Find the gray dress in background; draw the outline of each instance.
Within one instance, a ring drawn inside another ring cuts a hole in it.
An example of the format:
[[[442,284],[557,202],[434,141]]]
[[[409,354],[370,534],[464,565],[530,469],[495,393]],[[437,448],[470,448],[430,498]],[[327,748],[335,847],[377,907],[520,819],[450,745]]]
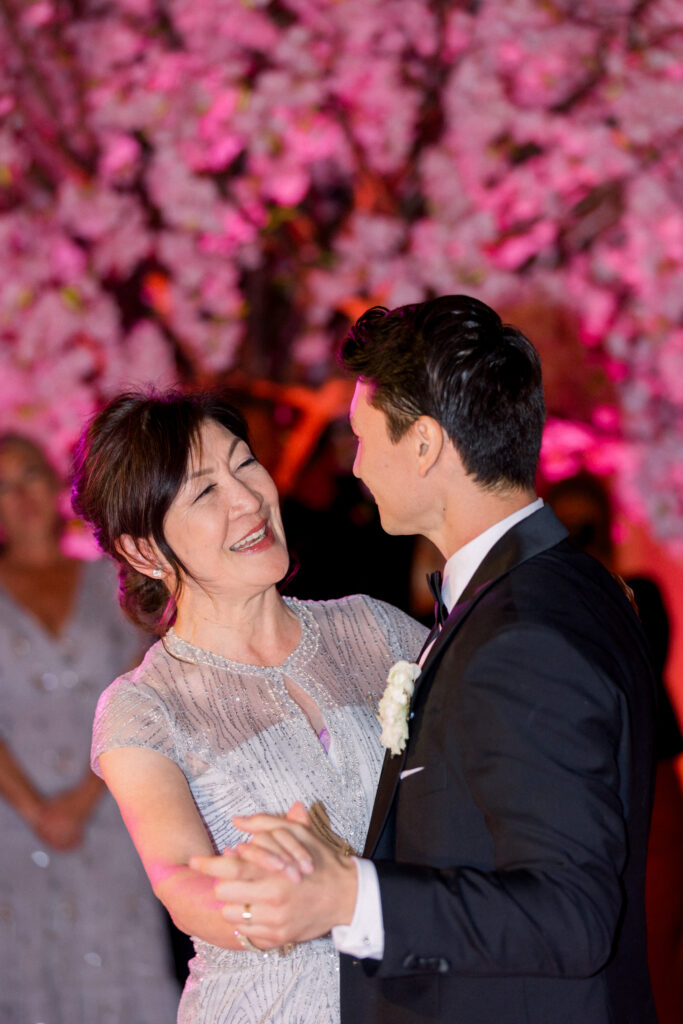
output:
[[[86,826],[84,843],[74,851],[58,852],[41,842],[10,805],[0,798],[0,1022],[8,1024],[173,1024],[180,994],[171,970],[167,927],[113,799],[105,791]],[[113,677],[130,666],[142,650],[141,635],[126,623],[116,601],[116,578],[110,563],[84,562],[73,610],[58,639],[48,633],[30,613],[18,606],[0,586],[0,735],[36,787],[44,794],[55,794],[78,783],[87,769],[93,716],[99,695]]]
[[[259,812],[284,813],[296,799],[316,809],[316,817],[358,852],[362,851],[384,751],[380,744],[376,709],[390,666],[399,659],[415,660],[425,636],[426,629],[396,609],[368,597],[358,596],[337,601],[315,603],[287,600],[302,625],[302,641],[280,668],[267,668],[237,663],[181,641],[172,630],[150,650],[139,669],[120,678],[102,695],[97,712],[93,745],[93,767],[97,771],[97,757],[108,749],[131,745],[152,748],[175,762],[184,774],[217,852],[245,838],[231,822],[233,815]],[[191,1024],[339,1024],[338,957],[329,937],[302,944],[287,954],[225,950],[195,939],[196,954],[181,1002],[178,1022]],[[305,715],[285,689],[285,677],[317,703],[332,741],[328,755]]]

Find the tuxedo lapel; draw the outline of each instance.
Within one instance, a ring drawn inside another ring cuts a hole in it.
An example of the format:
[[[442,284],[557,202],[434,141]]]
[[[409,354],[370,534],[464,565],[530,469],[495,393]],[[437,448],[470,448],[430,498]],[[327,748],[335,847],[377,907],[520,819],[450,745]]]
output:
[[[476,604],[495,583],[523,562],[558,543],[569,535],[548,505],[543,507],[514,526],[502,536],[485,557],[466,586],[457,604],[452,609],[423,664],[421,673],[416,682],[412,703],[414,705],[418,693],[434,670],[440,659],[439,655],[462,624]]]
[[[405,762],[407,747],[402,754],[392,756],[390,752],[386,752],[376,794],[364,850],[363,856],[371,857],[384,828],[387,818],[399,780],[401,770]]]
[[[467,585],[458,603],[451,611],[426,658],[416,682],[410,708],[415,708],[418,698],[424,700],[440,659],[440,655],[481,598],[496,582],[521,563],[565,539],[568,533],[548,506],[544,506],[511,528],[490,550]],[[371,856],[383,831],[390,812],[398,785],[400,773],[405,763],[408,751],[407,745],[402,754],[393,756],[387,751],[381,773],[365,846],[364,856]]]

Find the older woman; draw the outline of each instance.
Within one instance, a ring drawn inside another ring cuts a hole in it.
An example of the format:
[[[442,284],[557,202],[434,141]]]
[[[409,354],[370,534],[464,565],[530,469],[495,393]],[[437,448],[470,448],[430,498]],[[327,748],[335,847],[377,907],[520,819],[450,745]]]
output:
[[[396,609],[364,596],[314,604],[283,598],[276,587],[287,573],[289,560],[274,482],[252,454],[243,417],[218,395],[128,395],[115,399],[94,421],[81,439],[77,460],[74,507],[93,525],[101,547],[119,562],[127,610],[138,622],[153,623],[162,636],[136,671],[118,679],[101,698],[95,724],[93,763],[115,796],[155,891],[179,926],[195,938],[196,952],[177,1019],[185,1024],[259,1021],[336,1024],[339,1015],[337,954],[327,937],[270,954],[244,948],[244,939],[225,922],[214,899],[211,880],[188,869],[189,855],[216,852],[241,840],[231,818],[265,809],[281,814],[297,799],[303,799],[326,832],[352,849],[362,850],[382,754],[374,710],[392,662],[417,655],[426,630]]]
[[[180,990],[171,976],[165,924],[113,801],[88,766],[92,719],[100,693],[116,674],[136,663],[144,649],[144,637],[127,622],[116,604],[116,581],[111,566],[101,560],[86,562],[65,556],[60,546],[59,479],[40,448],[25,436],[0,435],[0,754],[0,1020],[68,1024],[161,1024],[174,1018]]]

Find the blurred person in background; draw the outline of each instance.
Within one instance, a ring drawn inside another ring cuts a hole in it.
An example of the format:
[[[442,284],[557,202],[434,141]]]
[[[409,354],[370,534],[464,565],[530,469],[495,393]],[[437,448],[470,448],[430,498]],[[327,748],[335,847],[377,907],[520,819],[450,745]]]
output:
[[[88,765],[92,718],[99,695],[112,676],[128,667],[143,649],[140,633],[127,623],[116,604],[116,578],[104,561],[83,561],[65,556],[60,546],[63,522],[58,509],[59,481],[42,450],[22,435],[0,435],[0,856],[0,1019],[5,1024],[168,1024],[174,1020],[180,991],[171,973],[165,923],[113,801]]]
[[[232,819],[264,807],[283,814],[297,798],[305,801],[321,834],[344,854],[363,847],[383,755],[375,709],[392,662],[417,655],[427,631],[399,610],[364,595],[320,603],[281,597],[278,586],[288,572],[289,560],[275,483],[251,450],[246,424],[239,411],[220,394],[125,393],[105,407],[84,432],[76,456],[74,507],[93,526],[101,549],[118,562],[124,606],[134,620],[161,635],[138,668],[114,681],[99,701],[93,736],[92,762],[116,798],[154,889],[179,927],[194,937],[196,951],[179,1009],[178,1024],[285,1024],[339,1024],[339,960],[330,936],[264,954],[222,916],[213,894],[213,880],[189,870],[189,855],[216,853],[244,838]],[[338,538],[322,536],[316,555],[323,562]],[[240,922],[252,919],[249,904],[242,907]]]
[[[632,591],[651,651],[658,689],[655,725],[655,752],[657,768],[646,877],[646,905],[649,967],[659,1024],[679,1024],[683,1019],[683,797],[675,764],[683,751],[683,737],[665,685],[665,669],[669,650],[670,626],[662,595],[653,579],[640,575],[626,577],[625,581]],[[613,537],[613,508],[608,489],[597,476],[584,472],[551,485],[546,499],[570,533],[570,539],[580,548],[599,560],[611,571],[615,571],[616,559]]]
[[[282,502],[282,516],[289,547],[298,564],[298,570],[288,584],[287,593],[302,599],[320,600],[341,597],[351,593],[363,593],[388,602],[411,614],[410,569],[415,540],[411,537],[390,537],[382,530],[376,506],[366,489],[353,475],[354,440],[347,420],[330,422],[322,433],[315,448],[298,475],[293,491]],[[428,622],[433,618],[433,597],[428,602]],[[424,572],[420,581],[429,596]]]

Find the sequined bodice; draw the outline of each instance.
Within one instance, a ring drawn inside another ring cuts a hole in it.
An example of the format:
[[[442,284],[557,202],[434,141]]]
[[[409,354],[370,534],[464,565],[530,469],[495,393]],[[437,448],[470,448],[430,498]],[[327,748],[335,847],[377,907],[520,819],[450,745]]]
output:
[[[93,767],[97,770],[97,755],[110,748],[131,745],[152,748],[175,761],[184,773],[217,851],[244,838],[232,824],[233,815],[259,812],[284,813],[296,799],[323,812],[332,830],[358,851],[362,851],[383,754],[375,711],[391,664],[400,658],[415,658],[426,634],[424,628],[396,609],[368,597],[358,596],[337,601],[313,603],[287,600],[302,624],[301,642],[281,666],[267,667],[243,664],[191,645],[172,632],[152,647],[139,669],[115,681],[100,699],[93,738]],[[290,695],[284,681],[290,681],[318,707],[332,741],[328,755],[305,713]],[[216,965],[242,956],[199,944],[203,963]]]

